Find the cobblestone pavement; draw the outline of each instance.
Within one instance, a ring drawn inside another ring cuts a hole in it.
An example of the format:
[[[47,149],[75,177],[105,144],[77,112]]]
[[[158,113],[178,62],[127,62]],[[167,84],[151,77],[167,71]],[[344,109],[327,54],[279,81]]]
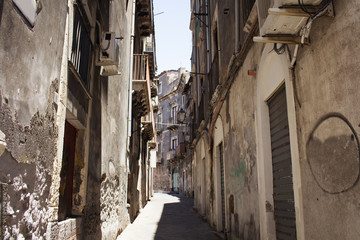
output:
[[[203,221],[197,213],[193,209],[193,199],[178,195],[173,195],[161,193],[155,193],[153,198],[148,203],[136,219],[133,224],[129,225],[117,239],[118,240],[219,240],[209,226],[207,222]]]

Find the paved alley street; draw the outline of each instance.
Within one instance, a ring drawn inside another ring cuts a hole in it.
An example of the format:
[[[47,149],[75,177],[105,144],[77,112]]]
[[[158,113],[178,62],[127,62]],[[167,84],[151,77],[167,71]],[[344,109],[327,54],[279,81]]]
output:
[[[193,199],[178,195],[174,195],[159,193],[155,193],[152,199],[141,212],[134,222],[134,223],[128,226],[125,230],[118,238],[118,240],[181,240],[215,240],[219,239],[205,221],[203,221],[197,213],[193,209]]]

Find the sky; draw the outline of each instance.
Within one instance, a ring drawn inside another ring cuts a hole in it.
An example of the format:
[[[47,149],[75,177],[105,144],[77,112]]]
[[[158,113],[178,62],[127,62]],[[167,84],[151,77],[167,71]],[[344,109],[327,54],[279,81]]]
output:
[[[181,67],[185,67],[189,72],[190,70],[191,60],[190,62],[192,47],[191,36],[191,32],[189,28],[190,22],[190,0],[153,0],[154,6],[155,39],[156,43],[157,75],[166,70],[176,70]]]

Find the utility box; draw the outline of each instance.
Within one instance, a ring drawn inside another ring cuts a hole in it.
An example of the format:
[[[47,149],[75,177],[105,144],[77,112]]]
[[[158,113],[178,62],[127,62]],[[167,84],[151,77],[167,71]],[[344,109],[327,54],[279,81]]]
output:
[[[99,66],[117,65],[118,54],[117,43],[116,37],[114,32],[105,32],[102,37],[100,45],[99,57],[96,65]]]

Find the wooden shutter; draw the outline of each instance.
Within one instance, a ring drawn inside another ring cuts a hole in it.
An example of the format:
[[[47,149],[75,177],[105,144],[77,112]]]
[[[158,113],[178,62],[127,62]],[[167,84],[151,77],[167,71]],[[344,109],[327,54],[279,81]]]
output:
[[[272,150],[273,184],[274,209],[277,240],[278,239],[285,240],[292,239],[296,239],[296,226],[295,215],[294,198],[293,185],[292,168],[290,146],[289,129],[288,122],[285,86],[283,85],[268,102],[270,119],[271,145]]]

